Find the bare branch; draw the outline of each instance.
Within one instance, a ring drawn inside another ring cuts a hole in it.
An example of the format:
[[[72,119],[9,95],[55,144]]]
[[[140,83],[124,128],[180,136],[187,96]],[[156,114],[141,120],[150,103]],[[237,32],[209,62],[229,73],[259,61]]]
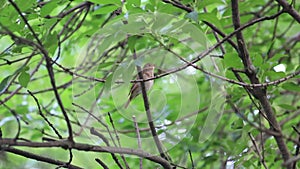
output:
[[[260,161],[263,165],[265,169],[268,169],[267,165],[266,165],[263,157],[261,153],[260,152],[258,145],[257,145],[255,140],[253,136],[252,136],[250,132],[248,134],[251,140],[258,155],[260,159]]]
[[[41,148],[45,147],[50,148],[50,147],[65,148],[70,148],[75,149],[81,151],[100,152],[107,153],[116,153],[121,154],[136,155],[136,156],[144,158],[159,164],[163,166],[166,169],[171,169],[171,167],[168,161],[158,156],[153,156],[155,155],[139,150],[131,149],[127,148],[109,147],[102,146],[98,146],[87,144],[78,143],[70,142],[69,140],[65,140],[49,142],[31,142],[17,141],[13,139],[0,139],[0,145],[3,146],[18,146],[22,147]]]
[[[30,152],[28,152],[21,150],[10,147],[2,147],[2,150],[8,152],[22,156],[26,158],[28,158],[43,162],[45,162],[51,164],[58,165],[58,166],[70,169],[81,169],[83,168],[74,165],[68,164],[65,162],[60,161],[55,159],[50,158],[39,155],[34,154]]]
[[[299,24],[300,22],[300,14],[296,11],[298,10],[294,9],[292,5],[290,4],[285,0],[276,0],[283,8],[285,12],[289,13]]]
[[[27,90],[28,93],[32,96],[36,103],[38,107],[38,111],[41,116],[47,123],[54,132],[55,132],[59,139],[62,139],[63,138],[58,131],[53,125],[46,117],[42,112],[41,107],[38,100],[31,91]]]
[[[281,135],[277,136],[274,136],[280,151],[281,151],[282,157],[285,162],[289,160],[290,156],[288,149],[282,135],[282,131],[280,126],[276,118],[275,114],[267,97],[265,88],[255,88],[253,89],[247,88],[254,97],[259,100],[261,104],[263,109],[265,112],[271,126],[271,129],[279,133]],[[250,81],[254,84],[258,84],[259,80],[257,76],[256,75],[255,68],[249,56],[243,35],[241,31],[237,31],[236,37],[238,42],[239,51],[239,55],[244,64],[245,72]],[[231,0],[232,12],[232,19],[235,29],[236,30],[237,30],[241,27],[240,22],[239,8],[238,4],[238,0]],[[292,164],[287,166],[288,169],[292,168]]]

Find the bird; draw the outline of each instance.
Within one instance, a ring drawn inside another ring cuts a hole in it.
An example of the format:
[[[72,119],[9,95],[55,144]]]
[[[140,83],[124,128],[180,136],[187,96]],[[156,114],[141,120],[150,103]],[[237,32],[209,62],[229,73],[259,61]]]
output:
[[[132,100],[140,94],[142,93],[141,85],[140,82],[135,82],[131,87],[130,91],[128,95],[129,97],[127,101],[124,106],[125,110],[128,107],[131,101]],[[143,78],[144,80],[155,77],[154,76],[154,73],[155,65],[150,63],[148,63],[144,65],[142,71]],[[153,80],[146,81],[144,82],[146,90],[147,91],[153,86],[154,80],[152,79]],[[136,80],[140,79],[138,75],[137,74]]]

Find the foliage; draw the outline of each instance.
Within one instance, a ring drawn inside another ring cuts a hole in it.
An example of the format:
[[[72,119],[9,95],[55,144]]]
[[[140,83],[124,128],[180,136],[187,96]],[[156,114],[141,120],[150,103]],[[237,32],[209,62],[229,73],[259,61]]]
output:
[[[67,168],[137,168],[169,168],[173,166],[180,168],[298,168],[300,123],[300,82],[299,78],[300,48],[300,26],[299,1],[272,0],[196,0],[142,0],[96,0],[84,1],[80,0],[66,1],[57,0],[45,1],[0,0],[0,90],[1,168],[52,168],[61,166]],[[139,96],[131,102],[128,109],[123,108],[131,83],[144,83],[144,80],[132,80],[137,74],[136,70],[148,62],[154,63],[156,67],[153,88],[145,95]]]

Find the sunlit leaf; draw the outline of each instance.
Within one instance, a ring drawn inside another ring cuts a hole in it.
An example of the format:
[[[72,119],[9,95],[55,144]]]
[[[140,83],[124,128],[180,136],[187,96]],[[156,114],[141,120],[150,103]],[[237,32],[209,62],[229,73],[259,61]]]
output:
[[[91,2],[104,5],[109,4],[114,4],[120,7],[121,5],[121,1],[119,0],[88,0]]]
[[[94,15],[99,14],[107,14],[114,11],[119,8],[118,6],[114,5],[105,5],[107,6],[103,6],[96,10],[96,12],[95,10],[93,14],[96,14]]]
[[[300,92],[300,86],[292,82],[286,82],[288,83],[284,83],[282,86],[282,88],[287,90],[296,92]]]
[[[5,91],[8,86],[10,80],[12,76],[8,76],[2,80],[0,84],[0,94],[1,94]]]
[[[30,80],[30,75],[26,72],[24,71],[19,75],[18,80],[21,86],[26,88]]]

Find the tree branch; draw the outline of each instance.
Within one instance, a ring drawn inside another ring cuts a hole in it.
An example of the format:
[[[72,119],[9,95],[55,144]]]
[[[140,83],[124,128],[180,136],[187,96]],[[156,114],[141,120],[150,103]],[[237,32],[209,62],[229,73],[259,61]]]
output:
[[[291,15],[299,24],[300,22],[300,15],[292,5],[290,4],[285,0],[275,0],[283,7],[284,11]]]
[[[13,139],[0,139],[0,146],[18,146],[22,147],[43,148],[47,148],[54,147],[66,149],[70,148],[82,151],[94,152],[113,153],[123,154],[134,155],[144,158],[159,164],[163,166],[166,169],[171,169],[171,167],[168,161],[158,156],[153,156],[153,154],[148,153],[144,151],[127,148],[110,147],[100,146],[91,145],[89,144],[75,143],[68,140],[55,141],[51,142],[33,142],[17,141]]]
[[[72,128],[68,115],[65,109],[62,101],[56,87],[55,78],[52,65],[51,59],[44,47],[42,43],[25,17],[22,13],[20,9],[17,5],[16,3],[11,0],[9,0],[9,1],[21,17],[38,43],[39,44],[37,44],[32,41],[31,41],[24,39],[22,40],[27,40],[25,41],[29,42],[30,46],[35,47],[40,50],[44,57],[46,62],[46,65],[48,72],[51,84],[53,88],[53,91],[57,100],[59,106],[64,116],[65,120],[66,121],[69,135],[68,139],[71,141],[73,141],[73,137]],[[9,35],[13,35],[12,31]],[[16,35],[15,38],[17,37]]]
[[[279,133],[281,135],[274,135],[274,137],[281,152],[282,157],[285,162],[289,160],[290,156],[289,152],[283,138],[281,128],[276,118],[275,114],[267,97],[266,90],[265,88],[260,87],[252,89],[248,88],[248,89],[255,98],[259,100],[261,104],[263,109],[265,112],[270,124],[272,130],[273,130]],[[254,65],[253,65],[249,56],[245,42],[241,31],[237,31],[236,37],[238,42],[239,51],[239,55],[241,59],[243,62],[245,69],[245,73],[249,79],[250,79],[251,83],[256,84],[260,83],[258,78],[257,78]],[[232,19],[235,29],[236,30],[237,30],[241,27],[240,24],[240,17],[239,13],[238,0],[231,0],[232,10]],[[288,165],[287,168],[292,168],[292,165]]]
[[[64,162],[57,160],[46,157],[40,156],[42,155],[37,155],[32,153],[17,149],[10,147],[4,147],[6,148],[2,148],[2,150],[8,152],[22,156],[26,158],[33,159],[39,161],[45,162],[51,164],[58,165],[58,166],[70,169],[81,169],[83,168],[74,165],[68,164],[66,163],[68,162]]]

